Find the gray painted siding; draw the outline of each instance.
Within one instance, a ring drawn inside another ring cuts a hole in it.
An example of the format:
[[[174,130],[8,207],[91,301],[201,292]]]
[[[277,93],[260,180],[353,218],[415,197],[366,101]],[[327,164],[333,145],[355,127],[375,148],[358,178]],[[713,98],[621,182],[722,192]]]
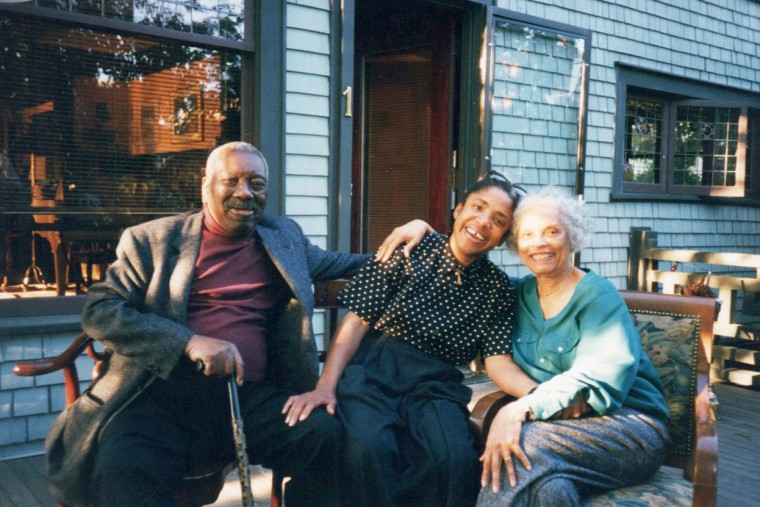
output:
[[[618,62],[753,92],[760,92],[760,4],[747,0],[596,1],[558,0],[498,0],[498,7],[593,31],[590,69],[585,198],[596,217],[597,234],[591,247],[582,252],[582,264],[609,278],[621,289],[625,284],[628,236],[630,226],[645,226],[657,231],[659,245],[665,247],[717,251],[760,253],[760,209],[690,203],[646,202],[635,203],[609,202],[612,183],[616,86],[614,64]],[[513,266],[516,259],[503,251],[492,254],[497,262]],[[551,182],[552,174],[538,170],[540,184]],[[522,274],[510,266],[509,273]]]
[[[286,74],[285,211],[288,216],[298,221],[313,242],[323,247],[327,244],[328,172],[330,164],[329,99],[330,71],[330,2],[326,0],[288,1],[286,13]]]
[[[639,1],[500,0],[497,7],[593,31],[590,68],[585,198],[596,218],[597,233],[593,245],[582,253],[582,264],[607,277],[621,289],[626,283],[628,232],[631,226],[647,226],[658,232],[660,246],[692,249],[760,253],[760,241],[756,233],[760,224],[760,210],[733,206],[659,202],[610,202],[613,178],[614,130],[616,95],[616,73],[613,65],[617,62],[760,93],[760,6],[748,0],[718,1]],[[330,7],[328,0],[290,1],[287,10],[285,213],[298,221],[316,245],[327,244],[328,175],[331,165],[330,154],[329,109],[330,59],[338,57],[329,53]],[[528,184],[572,186],[573,172],[549,152],[511,149],[506,152],[499,163],[521,169],[519,179]],[[517,277],[526,274],[517,257],[503,249],[491,253],[491,258]],[[507,147],[515,141],[505,134],[493,137]],[[547,125],[547,137],[558,137],[558,125]]]
[[[327,244],[328,228],[328,173],[331,163],[329,150],[330,142],[329,120],[330,108],[330,5],[330,0],[288,0],[286,12],[286,107],[285,130],[285,214],[298,222],[313,243],[324,248]],[[324,335],[325,321],[323,312],[317,311],[313,322],[317,343],[324,345]]]
[[[34,378],[16,376],[13,372],[13,367],[17,362],[55,356],[63,351],[79,333],[78,315],[62,317],[56,316],[46,317],[0,318],[0,458],[36,452],[41,448],[41,444],[58,412],[63,409],[65,399],[62,371]],[[92,360],[84,356],[77,361],[82,387],[91,381]],[[35,319],[36,325],[29,325],[29,319]]]

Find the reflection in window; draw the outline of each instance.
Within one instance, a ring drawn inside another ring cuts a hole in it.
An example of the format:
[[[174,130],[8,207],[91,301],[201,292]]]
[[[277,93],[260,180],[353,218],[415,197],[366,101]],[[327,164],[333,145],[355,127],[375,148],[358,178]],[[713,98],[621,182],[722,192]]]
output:
[[[62,0],[36,0],[36,5],[55,9],[71,11],[101,17],[118,19],[136,23],[198,34],[214,36],[232,40],[243,40],[245,35],[244,30],[244,0]]]
[[[674,185],[697,185],[734,187],[737,183],[737,164],[739,141],[741,108],[678,106],[676,115],[673,181]]]
[[[626,139],[625,156],[625,168],[623,174],[624,181],[628,182],[649,183],[660,183],[660,163],[662,148],[662,125],[664,113],[662,104],[658,102],[634,99],[629,99],[627,104],[625,133]]]
[[[241,139],[240,91],[241,57],[237,52],[197,47],[152,37],[135,37],[47,21],[0,16],[0,146],[3,156],[3,183],[0,198],[0,242],[9,246],[10,267],[0,265],[0,270],[9,273],[9,283],[14,283],[29,263],[32,231],[53,229],[70,235],[98,237],[100,231],[118,232],[126,226],[163,214],[180,212],[201,206],[200,185],[208,151],[221,143]],[[38,260],[45,253],[37,240]]]
[[[565,36],[528,27],[498,23],[495,34],[493,79],[491,168],[505,173],[512,179],[528,184],[549,183],[548,179],[540,177],[539,173],[556,175],[568,170],[568,178],[559,182],[572,181],[576,163],[581,87],[585,39]]]
[[[200,125],[201,121],[202,107],[199,103],[199,94],[195,93],[180,92],[180,94],[174,98],[174,130],[173,134],[176,136],[196,134],[197,135],[201,134],[201,130]]]

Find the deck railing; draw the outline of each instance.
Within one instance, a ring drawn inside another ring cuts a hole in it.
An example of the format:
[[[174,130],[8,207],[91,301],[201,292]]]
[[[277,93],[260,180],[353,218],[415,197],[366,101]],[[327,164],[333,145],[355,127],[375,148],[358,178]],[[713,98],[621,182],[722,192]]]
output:
[[[721,303],[721,309],[716,323],[715,334],[723,337],[759,340],[760,336],[756,336],[760,326],[760,308],[758,295],[760,291],[760,255],[751,254],[670,249],[657,247],[657,233],[647,228],[632,228],[629,237],[628,289],[679,295],[683,288],[704,280]]]

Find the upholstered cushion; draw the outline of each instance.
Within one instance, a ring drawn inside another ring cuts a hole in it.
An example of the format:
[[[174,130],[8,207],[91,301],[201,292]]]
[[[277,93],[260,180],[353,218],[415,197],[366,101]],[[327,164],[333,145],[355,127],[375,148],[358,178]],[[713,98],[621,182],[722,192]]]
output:
[[[591,501],[591,506],[598,507],[624,506],[629,507],[649,506],[654,507],[690,507],[692,503],[692,484],[683,478],[683,471],[677,468],[664,466],[648,481],[638,485],[621,488],[593,497]]]
[[[669,453],[681,456],[689,456],[694,438],[693,416],[694,412],[695,378],[693,374],[696,368],[699,331],[699,319],[694,316],[668,314],[656,312],[634,311],[632,315],[641,335],[643,348],[649,355],[663,384],[665,395],[670,411],[669,431],[672,445]]]

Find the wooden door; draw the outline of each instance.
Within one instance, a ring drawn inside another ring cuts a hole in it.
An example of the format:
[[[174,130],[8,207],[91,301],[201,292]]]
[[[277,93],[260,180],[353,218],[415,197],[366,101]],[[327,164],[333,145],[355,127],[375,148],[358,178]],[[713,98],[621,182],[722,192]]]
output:
[[[415,218],[425,219],[439,231],[447,231],[451,209],[450,197],[454,179],[453,168],[457,139],[454,126],[456,115],[453,98],[458,57],[454,49],[459,30],[456,12],[425,2],[393,1],[357,3],[356,64],[360,108],[354,131],[353,214],[352,244],[355,250],[373,251],[394,227]]]

